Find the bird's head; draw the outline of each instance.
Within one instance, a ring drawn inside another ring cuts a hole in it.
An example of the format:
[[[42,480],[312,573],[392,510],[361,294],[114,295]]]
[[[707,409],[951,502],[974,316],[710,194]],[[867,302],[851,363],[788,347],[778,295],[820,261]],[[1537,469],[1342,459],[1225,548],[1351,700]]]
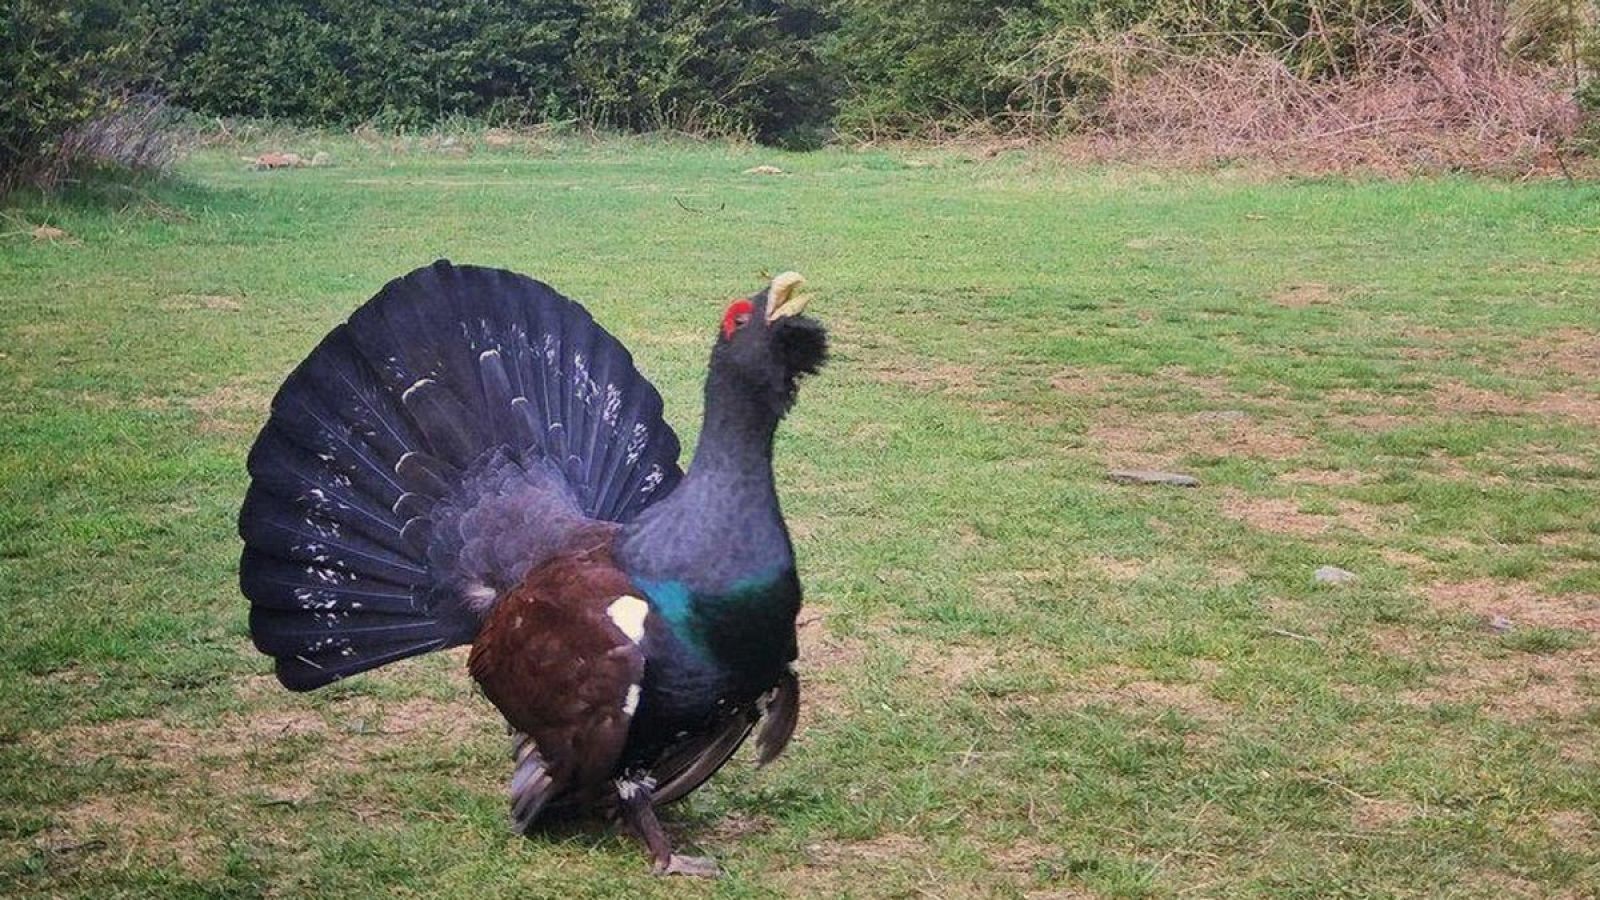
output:
[[[826,329],[816,319],[801,315],[810,298],[798,292],[804,280],[798,273],[788,272],[773,278],[769,286],[753,295],[732,301],[725,310],[710,364],[713,372],[748,390],[773,407],[781,415],[793,404],[799,379],[818,372],[828,357]]]

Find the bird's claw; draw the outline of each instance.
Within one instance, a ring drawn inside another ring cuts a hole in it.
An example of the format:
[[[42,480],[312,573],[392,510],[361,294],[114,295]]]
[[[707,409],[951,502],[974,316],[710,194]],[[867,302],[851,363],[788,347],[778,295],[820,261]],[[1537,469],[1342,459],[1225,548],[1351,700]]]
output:
[[[715,860],[709,857],[695,857],[676,854],[671,854],[665,862],[656,862],[653,872],[658,875],[680,875],[693,877],[712,878],[720,876],[720,869]]]

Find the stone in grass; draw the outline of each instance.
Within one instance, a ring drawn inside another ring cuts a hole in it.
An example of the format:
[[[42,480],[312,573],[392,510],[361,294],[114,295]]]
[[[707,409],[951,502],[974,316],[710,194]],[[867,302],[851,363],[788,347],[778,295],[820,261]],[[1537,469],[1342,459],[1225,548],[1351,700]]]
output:
[[[1488,630],[1496,634],[1507,634],[1515,629],[1515,623],[1509,618],[1502,614],[1494,614],[1487,619],[1485,624]]]
[[[1111,470],[1107,477],[1114,482],[1124,484],[1142,484],[1167,485],[1181,487],[1198,487],[1200,483],[1198,479],[1191,475],[1153,470],[1133,469]]]
[[[1326,565],[1316,569],[1313,574],[1313,582],[1319,584],[1339,585],[1354,582],[1359,577],[1354,573],[1336,566]]]

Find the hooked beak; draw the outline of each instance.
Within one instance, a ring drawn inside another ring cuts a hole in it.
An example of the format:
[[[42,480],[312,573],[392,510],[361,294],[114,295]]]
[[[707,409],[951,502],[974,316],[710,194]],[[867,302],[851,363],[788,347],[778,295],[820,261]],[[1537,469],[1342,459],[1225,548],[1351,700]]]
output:
[[[805,280],[799,273],[790,271],[780,274],[773,279],[769,287],[766,310],[766,319],[769,325],[780,319],[802,313],[812,296],[796,293]]]

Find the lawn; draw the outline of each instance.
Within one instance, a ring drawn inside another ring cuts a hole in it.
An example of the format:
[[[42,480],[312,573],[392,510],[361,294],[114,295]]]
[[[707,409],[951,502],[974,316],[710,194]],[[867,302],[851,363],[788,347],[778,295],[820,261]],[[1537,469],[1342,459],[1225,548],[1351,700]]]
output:
[[[6,895],[639,896],[1595,896],[1600,878],[1600,186],[1556,182],[1297,180],[1242,171],[1175,173],[1070,163],[1046,151],[838,150],[806,155],[665,141],[383,142],[305,135],[291,146],[227,145],[198,152],[166,185],[98,186],[11,209],[0,248],[0,886]],[[635,845],[598,827],[518,839],[505,826],[506,741],[494,710],[470,688],[460,651],[407,662],[308,696],[282,691],[247,641],[233,521],[246,482],[242,460],[279,381],[321,336],[388,279],[441,256],[532,273],[582,301],[632,349],[692,445],[705,357],[727,299],[790,267],[807,274],[837,351],[781,431],[776,465],[808,592],[801,659],[808,704],[787,757],[758,774],[745,755],[666,818],[685,849],[717,855],[728,874],[716,883],[653,879]],[[252,172],[239,158],[268,148],[332,154],[326,168]],[[1197,475],[1199,488],[1121,485],[1105,477],[1115,467],[1158,467]],[[1355,572],[1350,584],[1314,584],[1323,564]],[[44,221],[67,232],[52,242],[25,233]]]

